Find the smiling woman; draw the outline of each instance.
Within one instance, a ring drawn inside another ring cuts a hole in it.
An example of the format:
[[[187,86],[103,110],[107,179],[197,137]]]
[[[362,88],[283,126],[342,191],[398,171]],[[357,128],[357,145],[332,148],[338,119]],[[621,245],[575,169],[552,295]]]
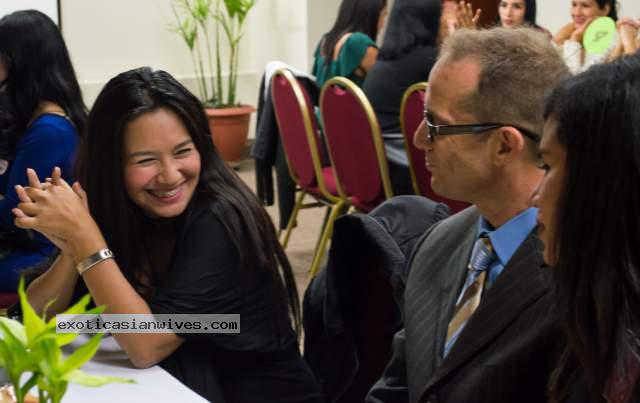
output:
[[[558,47],[562,54],[564,59],[572,73],[578,73],[584,71],[592,65],[610,60],[615,50],[618,46],[619,40],[617,35],[614,36],[609,47],[605,52],[596,54],[587,53],[583,47],[582,43],[585,32],[591,22],[600,17],[608,17],[617,22],[617,10],[618,4],[616,0],[570,0],[570,13],[572,21],[564,26],[554,37],[554,42]]]
[[[124,174],[125,188],[130,199],[150,216],[169,218],[178,216],[185,210],[195,191],[199,180],[201,164],[200,157],[187,130],[176,115],[168,109],[160,109],[140,116],[129,122],[125,131],[125,165]]]
[[[182,382],[212,402],[318,402],[316,381],[299,354],[296,334],[300,323],[297,293],[291,267],[275,235],[269,216],[243,182],[222,162],[211,142],[206,117],[198,99],[165,72],[142,68],[120,74],[111,80],[99,95],[89,117],[86,141],[82,142],[78,166],[80,183],[69,186],[55,169],[49,184],[41,184],[34,171],[29,171],[29,187],[17,189],[22,203],[14,211],[17,226],[40,231],[60,248],[60,255],[47,271],[31,283],[27,290],[30,302],[39,310],[56,297],[47,314],[59,313],[88,289],[97,305],[107,305],[106,314],[240,314],[243,325],[240,334],[113,334],[136,367],[148,367],[158,363]],[[288,316],[294,318],[295,331]]]

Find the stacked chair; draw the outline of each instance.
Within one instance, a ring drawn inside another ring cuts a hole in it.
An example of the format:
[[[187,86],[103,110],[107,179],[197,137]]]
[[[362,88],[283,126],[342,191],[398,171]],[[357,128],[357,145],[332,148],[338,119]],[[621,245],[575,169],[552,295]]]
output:
[[[338,189],[352,207],[361,212],[367,213],[384,201],[392,197],[393,195],[383,140],[378,122],[372,107],[361,89],[348,79],[341,77],[336,77],[327,81],[323,87],[320,97],[320,107],[325,139],[335,172]]]
[[[322,167],[322,149],[314,112],[314,107],[307,92],[290,71],[282,69],[275,72],[271,80],[271,92],[275,114],[290,173],[299,191],[294,208],[286,229],[283,245],[286,248],[300,210],[315,207],[326,207],[327,211],[319,239],[316,246],[310,270],[311,275],[315,275],[320,264],[327,242],[331,235],[334,222],[338,216],[347,212],[349,205],[346,199],[339,193],[333,170],[329,167]],[[305,204],[304,200],[307,195],[313,197],[313,202]]]

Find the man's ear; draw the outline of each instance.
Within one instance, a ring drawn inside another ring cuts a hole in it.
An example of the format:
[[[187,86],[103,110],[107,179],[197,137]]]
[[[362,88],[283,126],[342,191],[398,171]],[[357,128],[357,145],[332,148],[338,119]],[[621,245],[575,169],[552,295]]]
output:
[[[526,141],[522,133],[513,127],[507,126],[496,129],[499,132],[493,136],[494,142],[494,160],[499,165],[505,165],[515,159],[520,157],[523,152],[526,152]]]

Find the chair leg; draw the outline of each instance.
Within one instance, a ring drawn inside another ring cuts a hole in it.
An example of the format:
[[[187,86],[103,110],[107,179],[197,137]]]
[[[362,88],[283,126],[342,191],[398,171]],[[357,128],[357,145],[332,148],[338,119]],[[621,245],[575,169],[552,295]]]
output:
[[[303,204],[303,201],[306,194],[305,190],[301,190],[296,201],[295,205],[285,231],[285,237],[282,243],[283,249],[286,249],[291,233],[296,222],[297,216]]]
[[[349,208],[344,201],[340,201],[332,207],[329,217],[315,252],[309,272],[309,280],[311,280],[317,273],[325,251],[326,245],[332,234],[333,226],[334,223],[337,218]]]
[[[319,233],[314,250],[315,251],[317,251],[319,247],[320,242],[325,231],[329,218],[330,214],[332,210],[332,206],[327,206],[323,220],[323,222],[320,233]]]

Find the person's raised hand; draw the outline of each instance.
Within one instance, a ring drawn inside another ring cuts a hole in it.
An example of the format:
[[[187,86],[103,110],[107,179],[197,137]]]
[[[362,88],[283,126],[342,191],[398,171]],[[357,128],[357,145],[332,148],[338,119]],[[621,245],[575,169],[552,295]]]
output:
[[[575,27],[575,29],[571,34],[571,40],[575,41],[579,43],[582,43],[582,41],[584,33],[590,24],[594,19],[592,18],[588,18],[584,23],[580,25]]]
[[[562,27],[556,34],[553,39],[554,42],[558,45],[562,45],[565,41],[569,39],[576,28],[575,23],[571,22]]]
[[[75,189],[68,184],[61,176],[59,170],[54,169],[50,180],[41,183],[35,171],[28,169],[27,174],[29,181],[29,187],[16,186],[16,192],[20,200],[18,206],[13,210],[16,227],[36,230],[46,236],[64,252],[73,253],[74,244],[81,242],[83,237],[90,236],[101,237],[95,223],[89,213],[86,202],[86,195],[79,185],[74,184]],[[91,232],[97,231],[97,235]]]
[[[482,11],[479,7],[474,13],[473,9],[472,4],[463,0],[458,3],[457,16],[457,28],[476,29],[478,28],[478,24]]]
[[[638,33],[640,29],[640,22],[636,20],[632,19],[628,17],[624,17],[618,21],[617,25],[619,38],[620,38],[620,44],[622,47],[622,54],[631,54],[635,53],[638,49],[638,44],[636,40]]]

